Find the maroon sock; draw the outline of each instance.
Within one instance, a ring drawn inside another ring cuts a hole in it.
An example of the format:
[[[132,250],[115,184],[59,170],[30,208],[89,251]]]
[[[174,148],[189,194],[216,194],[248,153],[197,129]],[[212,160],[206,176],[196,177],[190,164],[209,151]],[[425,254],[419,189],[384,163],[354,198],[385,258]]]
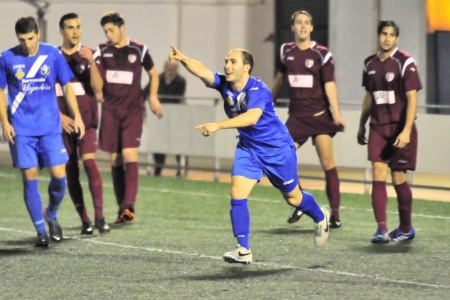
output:
[[[113,185],[114,193],[115,193],[116,201],[120,208],[123,201],[125,192],[125,172],[123,164],[118,166],[112,166],[111,169]]]
[[[131,209],[133,212],[136,199],[137,194],[138,182],[138,163],[136,162],[125,163],[125,183],[126,181],[125,187],[124,200],[121,207],[123,211],[123,209]]]
[[[331,168],[333,169],[327,170],[325,171],[326,183],[326,192],[331,210],[331,215],[335,217],[335,218],[339,220],[340,218],[339,214],[340,200],[340,183],[337,170],[336,168]]]
[[[412,210],[412,193],[409,183],[405,182],[399,185],[394,185],[395,190],[397,195],[398,203],[398,208],[400,223],[400,229],[403,233],[407,233],[411,230],[412,226],[411,218]]]
[[[96,161],[93,159],[88,159],[83,162],[85,172],[86,172],[88,179],[89,188],[93,199],[94,206],[95,218],[102,219],[103,217],[103,197],[102,182],[102,178],[97,165]]]
[[[375,219],[378,225],[378,229],[387,231],[387,219],[386,215],[387,201],[387,197],[386,182],[382,181],[372,181],[372,203]]]
[[[81,220],[86,222],[90,221],[89,217],[87,213],[84,201],[82,187],[80,183],[80,178],[78,162],[77,160],[70,160],[66,165],[66,173],[67,185],[68,191],[76,210],[79,215]]]

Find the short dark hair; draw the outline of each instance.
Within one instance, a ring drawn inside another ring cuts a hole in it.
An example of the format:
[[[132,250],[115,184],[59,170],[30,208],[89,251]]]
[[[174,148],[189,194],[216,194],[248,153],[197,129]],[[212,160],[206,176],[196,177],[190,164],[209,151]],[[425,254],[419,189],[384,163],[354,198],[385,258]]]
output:
[[[104,14],[101,19],[100,23],[102,27],[106,24],[111,23],[112,23],[117,26],[120,27],[125,24],[125,22],[123,18],[119,13],[112,11]]]
[[[37,22],[34,17],[28,16],[29,17],[25,17],[19,18],[16,22],[15,27],[15,31],[16,35],[21,34],[26,34],[32,32],[37,33],[39,32],[39,28]]]
[[[240,49],[241,52],[243,56],[243,65],[248,64],[250,65],[249,74],[251,74],[252,68],[253,70],[254,62],[253,55],[248,51],[244,49]]]
[[[308,11],[304,10],[299,10],[295,12],[291,15],[291,25],[294,25],[295,19],[297,15],[302,14],[303,14],[309,17],[311,24],[312,26],[313,24],[313,20],[312,16]]]
[[[400,33],[400,31],[399,27],[394,21],[390,20],[382,20],[378,22],[377,34],[380,35],[382,31],[385,27],[393,27],[396,34],[396,37],[398,37]]]
[[[64,22],[67,20],[80,18],[78,16],[78,14],[74,13],[68,13],[64,15],[60,18],[59,24],[59,28],[62,29],[64,29],[64,24],[65,26]]]

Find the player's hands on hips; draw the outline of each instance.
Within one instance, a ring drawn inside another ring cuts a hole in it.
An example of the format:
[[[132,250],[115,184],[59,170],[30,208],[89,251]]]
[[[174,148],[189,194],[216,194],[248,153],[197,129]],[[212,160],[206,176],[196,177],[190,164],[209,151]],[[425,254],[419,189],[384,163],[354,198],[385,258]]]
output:
[[[70,134],[75,132],[75,129],[74,120],[67,116],[63,114],[61,114],[61,124],[63,129],[66,133]]]
[[[200,129],[201,129],[201,131],[202,135],[206,137],[211,135],[215,132],[220,129],[218,125],[215,123],[206,123],[195,126],[193,129],[195,130]]]
[[[5,123],[7,124],[3,124],[3,136],[5,139],[6,140],[11,143],[14,144],[15,131],[12,125],[6,122]]]
[[[404,148],[408,143],[409,145],[410,139],[410,132],[403,130],[397,137],[394,143],[394,146],[398,148]]]
[[[85,133],[85,129],[84,124],[82,120],[80,115],[76,115],[74,119],[74,130],[78,135],[80,140],[81,139],[82,139]]]
[[[368,144],[368,139],[366,137],[366,131],[365,126],[361,127],[360,127],[358,131],[357,138],[358,144],[363,145]]]

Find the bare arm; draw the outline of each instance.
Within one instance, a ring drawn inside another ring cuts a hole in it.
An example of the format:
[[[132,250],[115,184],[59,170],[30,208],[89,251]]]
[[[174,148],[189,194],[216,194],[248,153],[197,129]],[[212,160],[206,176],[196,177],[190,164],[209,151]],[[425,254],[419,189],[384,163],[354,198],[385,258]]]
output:
[[[410,141],[410,136],[413,125],[416,117],[417,107],[417,90],[413,90],[406,93],[407,98],[407,102],[406,119],[404,128],[401,133],[397,137],[395,143],[394,141],[394,146],[401,148],[405,147]]]
[[[281,90],[284,84],[285,78],[285,77],[284,73],[278,72],[277,73],[272,85],[272,91],[271,91],[273,99],[273,102],[276,103],[276,101]]]
[[[261,116],[263,112],[260,108],[249,109],[248,111],[233,118],[213,123],[206,123],[195,126],[194,129],[201,129],[201,133],[205,136],[209,136],[213,133],[221,129],[241,128],[251,126],[256,124]]]
[[[342,125],[344,128],[346,125],[345,121],[342,117],[340,109],[338,100],[338,96],[336,84],[334,81],[329,82],[325,83],[325,92],[332,110],[334,122],[337,125]]]
[[[10,124],[8,120],[7,111],[6,98],[4,89],[0,89],[0,120],[2,124],[3,130],[3,137],[8,141],[14,144],[15,131],[11,124]]]
[[[62,87],[65,97],[73,116],[74,116],[74,124],[73,124],[75,132],[79,133],[79,138],[81,139],[84,135],[85,132],[85,128],[80,114],[76,97],[71,86],[69,81],[69,83],[68,83]]]
[[[202,63],[198,61],[192,59],[184,54],[178,49],[174,46],[171,45],[172,50],[169,54],[169,61],[175,60],[180,61],[185,68],[192,74],[201,79],[206,85],[211,86],[214,82],[214,73],[210,70]]]
[[[359,128],[357,136],[357,140],[360,145],[364,145],[368,143],[368,139],[365,137],[366,133],[365,125],[367,122],[370,116],[370,111],[372,103],[371,100],[372,95],[368,92],[367,91],[364,97],[360,119]]]
[[[149,76],[149,103],[151,111],[159,118],[162,118],[163,114],[163,112],[162,107],[158,98],[159,78],[158,73],[156,67],[154,67],[148,72]]]

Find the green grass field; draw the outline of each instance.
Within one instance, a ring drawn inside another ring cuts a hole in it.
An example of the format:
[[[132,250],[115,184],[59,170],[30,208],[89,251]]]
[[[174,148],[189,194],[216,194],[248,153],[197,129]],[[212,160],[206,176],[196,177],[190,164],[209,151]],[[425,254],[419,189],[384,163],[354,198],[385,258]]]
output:
[[[247,266],[228,264],[222,261],[221,255],[235,246],[229,219],[229,184],[171,178],[140,177],[140,187],[136,208],[137,216],[134,224],[118,226],[113,223],[111,233],[105,236],[80,236],[81,224],[69,197],[65,198],[59,213],[59,219],[64,231],[64,241],[47,249],[34,249],[36,235],[23,201],[21,180],[18,170],[2,167],[0,171],[1,190],[0,195],[2,216],[0,220],[0,299],[279,299],[449,299],[450,287],[450,203],[419,200],[414,201],[413,221],[417,238],[408,244],[371,245],[370,238],[376,228],[369,195],[342,194],[342,213],[343,227],[331,231],[329,240],[323,248],[317,250],[313,244],[313,222],[305,216],[298,224],[290,225],[285,223],[290,211],[277,190],[271,187],[257,186],[250,197],[251,224],[252,228],[251,243],[255,263]],[[116,207],[109,173],[104,173],[104,211],[107,221],[113,222],[116,216]],[[395,199],[389,199],[388,222],[392,230],[398,223]],[[45,170],[41,175],[40,189],[46,204],[48,177]],[[83,185],[90,215],[93,219],[92,202],[83,176]],[[328,204],[323,191],[312,191],[322,206]]]

